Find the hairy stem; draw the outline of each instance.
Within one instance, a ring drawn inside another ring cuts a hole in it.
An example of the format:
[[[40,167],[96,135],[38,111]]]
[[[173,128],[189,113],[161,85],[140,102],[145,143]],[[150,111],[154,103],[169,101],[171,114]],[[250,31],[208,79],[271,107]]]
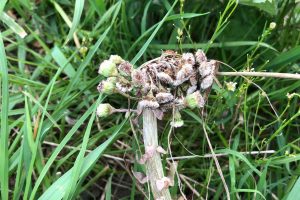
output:
[[[145,163],[146,169],[146,174],[148,177],[150,183],[152,194],[153,192],[154,199],[158,199],[171,200],[171,196],[169,191],[168,189],[164,189],[160,191],[158,190],[156,185],[156,181],[163,178],[164,176],[162,164],[160,154],[156,151],[153,156]],[[153,113],[150,109],[144,109],[143,114],[143,136],[145,148],[147,146],[152,146],[157,147],[158,145],[157,122],[157,119]]]

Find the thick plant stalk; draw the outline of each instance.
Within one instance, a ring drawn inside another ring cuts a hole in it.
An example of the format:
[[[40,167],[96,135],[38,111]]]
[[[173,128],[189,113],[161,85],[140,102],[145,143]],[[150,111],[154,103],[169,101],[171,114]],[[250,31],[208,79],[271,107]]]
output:
[[[156,151],[155,151],[153,156],[149,159],[147,160],[145,164],[146,168],[146,174],[148,177],[153,195],[155,200],[158,199],[171,200],[171,196],[169,191],[168,188],[159,191],[156,185],[156,181],[162,179],[164,176],[162,164],[160,154]],[[153,112],[149,109],[144,109],[143,114],[143,136],[145,148],[147,146],[153,146],[156,148],[158,145],[157,123],[157,120]]]

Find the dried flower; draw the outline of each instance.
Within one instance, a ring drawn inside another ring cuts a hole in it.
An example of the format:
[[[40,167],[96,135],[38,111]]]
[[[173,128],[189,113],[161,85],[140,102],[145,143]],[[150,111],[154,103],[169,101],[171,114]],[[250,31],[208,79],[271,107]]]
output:
[[[213,75],[208,75],[210,76],[207,76],[202,80],[201,85],[200,85],[203,90],[204,90],[212,86],[213,82]]]
[[[130,76],[132,71],[133,67],[129,62],[125,61],[126,62],[123,62],[119,65],[118,66],[119,73],[123,76]]]
[[[230,91],[234,92],[236,89],[236,84],[238,83],[234,82],[225,82],[226,86],[228,91]]]
[[[121,82],[117,82],[116,85],[116,89],[121,92],[124,93],[130,92],[132,90],[132,86],[128,83]]]
[[[110,79],[112,78],[116,78],[114,77],[110,77],[106,80],[101,81],[97,88],[100,93],[111,94],[115,92],[116,85],[115,80],[116,79]]]
[[[163,83],[168,84],[173,84],[174,81],[173,80],[169,75],[163,72],[159,72],[158,74],[157,72],[157,76],[159,80]]]
[[[191,53],[184,53],[183,52],[182,57],[183,62],[193,65],[195,65],[195,58],[193,54]]]
[[[161,104],[173,101],[174,99],[174,97],[171,93],[161,92],[157,94],[156,95],[156,99],[159,104]]]
[[[117,76],[118,74],[118,73],[117,69],[116,64],[109,60],[104,60],[100,65],[98,72],[100,74],[106,77],[108,77]]]
[[[140,172],[132,172],[134,176],[141,184],[146,184],[144,183],[148,182],[149,178],[142,173]]]
[[[205,61],[207,61],[207,58],[203,50],[199,49],[198,49],[195,54],[196,61],[199,65],[200,64]]]
[[[181,84],[190,78],[190,77],[193,73],[193,66],[190,64],[187,63],[182,66],[181,70],[179,70],[176,76],[176,80],[174,84],[175,85],[177,86]]]
[[[214,60],[210,60],[212,61],[204,61],[200,64],[199,68],[199,72],[202,77],[208,76],[209,75],[214,74],[216,63],[216,61]]]
[[[147,100],[142,100],[138,102],[137,111],[139,115],[143,110],[143,109],[148,108],[153,109],[153,110],[158,108],[159,107],[159,103],[157,101]]]
[[[197,108],[195,107],[200,108],[204,107],[205,102],[203,97],[202,96],[199,91],[197,91],[193,93],[186,96],[185,101],[186,106],[187,106],[192,109]]]
[[[98,117],[106,117],[113,113],[115,109],[115,108],[110,105],[111,104],[106,103],[104,104],[99,104],[99,106],[97,108],[96,113]]]
[[[197,85],[192,85],[194,86],[190,86],[187,91],[187,95],[194,93],[197,89]]]
[[[146,74],[142,71],[138,69],[134,70],[133,70],[131,74],[132,81],[134,85],[140,86],[145,85],[147,79]]]
[[[164,189],[168,188],[170,186],[170,182],[171,182],[170,178],[166,177],[161,178],[163,179],[156,180],[156,185],[158,190],[161,191]]]
[[[117,65],[123,62],[123,59],[118,55],[111,55],[109,59],[109,60]]]

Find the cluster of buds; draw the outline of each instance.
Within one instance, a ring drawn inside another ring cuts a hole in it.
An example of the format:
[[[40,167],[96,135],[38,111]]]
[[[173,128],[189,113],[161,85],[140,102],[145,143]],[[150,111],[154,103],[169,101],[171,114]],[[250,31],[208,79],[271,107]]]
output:
[[[114,55],[110,56],[109,60],[103,61],[99,68],[99,73],[108,79],[101,81],[98,87],[99,92],[107,94],[118,93],[134,99],[138,100],[137,113],[140,114],[146,108],[152,109],[156,116],[161,119],[164,113],[170,110],[175,110],[175,114],[174,121],[170,124],[175,127],[179,127],[183,125],[180,114],[180,110],[187,107],[192,109],[197,108],[203,108],[206,101],[205,94],[212,86],[218,63],[214,60],[208,60],[205,54],[202,50],[198,50],[194,53],[187,53],[179,54],[173,51],[164,51],[161,56],[145,63],[135,70],[129,62],[123,60],[120,56]]]

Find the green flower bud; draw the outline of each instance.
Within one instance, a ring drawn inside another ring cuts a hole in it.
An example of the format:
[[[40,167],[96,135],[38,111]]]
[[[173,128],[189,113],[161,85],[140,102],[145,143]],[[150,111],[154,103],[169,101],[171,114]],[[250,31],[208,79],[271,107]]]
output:
[[[98,72],[100,74],[106,77],[111,77],[116,76],[118,75],[118,71],[116,65],[116,64],[109,60],[104,60],[100,65]]]
[[[99,107],[98,105],[96,113],[98,117],[106,117],[113,113],[115,109],[115,108],[110,105],[111,104],[106,103],[104,104],[99,104]]]
[[[116,55],[111,55],[109,59],[109,60],[117,65],[123,62],[123,60],[120,56]]]
[[[186,106],[192,109],[197,108],[195,107],[199,108],[204,107],[205,102],[203,97],[202,96],[199,91],[197,91],[193,93],[186,96],[185,101]]]
[[[97,88],[100,93],[111,94],[115,92],[116,84],[116,78],[114,77],[110,77],[106,80],[101,81]]]
[[[177,110],[176,109],[174,116],[174,121],[171,122],[171,126],[175,128],[176,128],[180,127],[184,125],[184,121],[181,119],[181,115],[179,111]]]

